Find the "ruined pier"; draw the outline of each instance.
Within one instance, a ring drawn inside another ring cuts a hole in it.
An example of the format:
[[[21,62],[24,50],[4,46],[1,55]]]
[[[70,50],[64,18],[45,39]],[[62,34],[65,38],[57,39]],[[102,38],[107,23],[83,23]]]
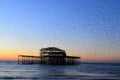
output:
[[[61,49],[54,47],[47,47],[49,48],[44,48],[40,49],[40,56],[36,56],[22,55],[18,55],[18,64],[45,64],[60,65],[67,65],[78,64],[80,60],[80,57],[72,56],[67,56],[65,51]]]

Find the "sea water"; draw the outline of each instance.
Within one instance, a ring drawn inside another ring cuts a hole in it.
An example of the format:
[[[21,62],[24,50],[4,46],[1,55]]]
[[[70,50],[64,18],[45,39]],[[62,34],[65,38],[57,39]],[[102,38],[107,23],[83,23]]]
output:
[[[17,61],[0,61],[0,80],[120,80],[120,64],[116,63],[81,63],[77,65],[45,65],[37,64],[29,65],[17,64]]]

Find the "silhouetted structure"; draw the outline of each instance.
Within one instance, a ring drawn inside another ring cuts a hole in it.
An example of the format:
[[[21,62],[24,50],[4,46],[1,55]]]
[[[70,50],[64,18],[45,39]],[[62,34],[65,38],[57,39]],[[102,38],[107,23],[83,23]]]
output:
[[[44,48],[40,49],[40,56],[34,56],[20,55],[18,57],[18,63],[29,64],[47,64],[60,65],[75,64],[77,64],[79,59],[81,58],[79,57],[71,56],[67,56],[65,51],[61,49],[54,47],[47,47],[49,48]]]

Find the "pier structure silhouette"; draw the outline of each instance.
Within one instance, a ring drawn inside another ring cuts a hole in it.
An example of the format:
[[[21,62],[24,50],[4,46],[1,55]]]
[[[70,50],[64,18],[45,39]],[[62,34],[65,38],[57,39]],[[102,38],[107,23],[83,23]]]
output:
[[[56,47],[49,47],[45,48],[41,48],[40,51],[40,56],[36,56],[22,55],[18,55],[18,64],[45,64],[60,65],[70,65],[79,63],[80,57],[72,56],[67,56],[65,50],[60,49]]]

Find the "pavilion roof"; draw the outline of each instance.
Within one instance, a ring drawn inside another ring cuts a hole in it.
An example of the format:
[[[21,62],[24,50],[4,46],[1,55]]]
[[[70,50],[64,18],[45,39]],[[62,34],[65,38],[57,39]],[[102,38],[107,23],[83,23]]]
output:
[[[40,51],[56,51],[65,52],[65,51],[56,47],[48,47],[46,48],[41,48]]]

